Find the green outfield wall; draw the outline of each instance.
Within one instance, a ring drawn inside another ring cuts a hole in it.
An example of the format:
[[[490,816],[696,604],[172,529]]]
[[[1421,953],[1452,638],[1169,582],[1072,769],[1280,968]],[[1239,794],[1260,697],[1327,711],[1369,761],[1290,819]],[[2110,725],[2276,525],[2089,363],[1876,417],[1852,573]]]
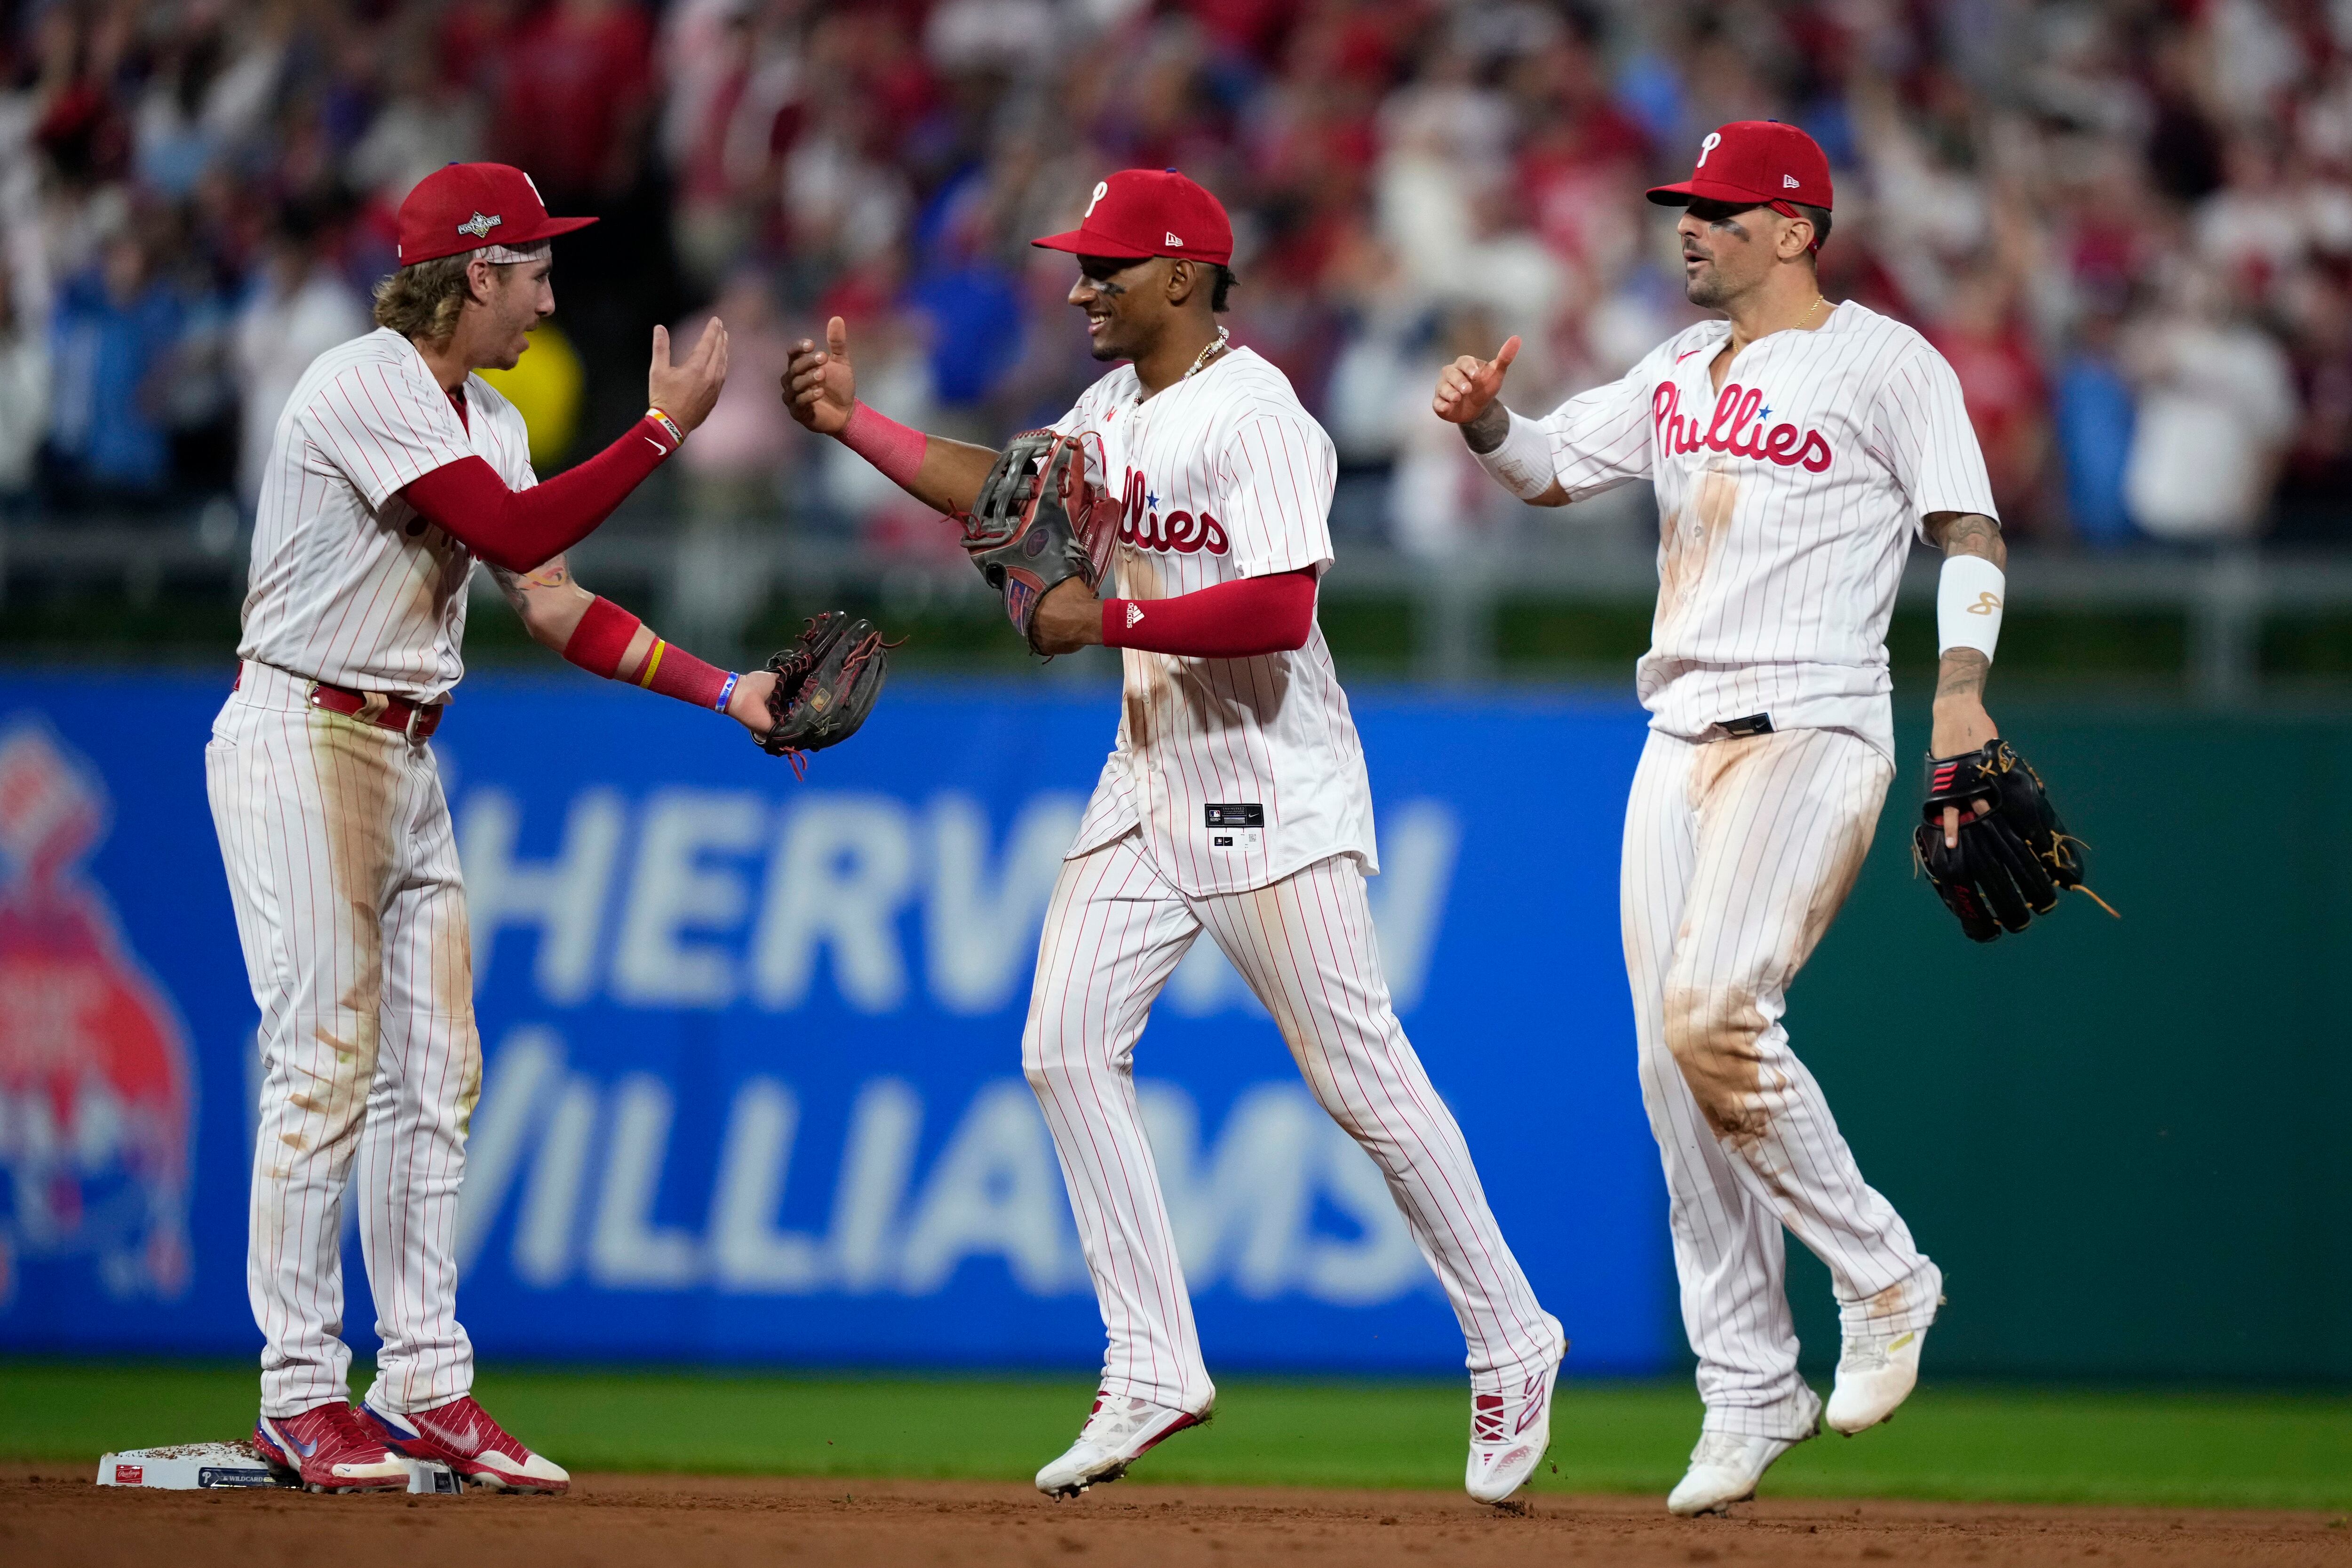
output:
[[[2006,732],[2040,770],[2090,852],[2091,882],[2125,917],[2115,921],[2078,896],[2024,934],[1970,945],[1909,865],[1925,723],[1900,730],[1904,767],[1857,890],[1792,991],[1788,1022],[1795,1047],[1821,1079],[1867,1176],[1897,1205],[1946,1272],[1948,1304],[1930,1351],[1934,1372],[2002,1376],[2330,1383],[2352,1382],[2352,721],[1994,705]],[[1823,1273],[1809,1257],[1791,1260],[1809,1365],[1833,1362],[1837,1336]]]

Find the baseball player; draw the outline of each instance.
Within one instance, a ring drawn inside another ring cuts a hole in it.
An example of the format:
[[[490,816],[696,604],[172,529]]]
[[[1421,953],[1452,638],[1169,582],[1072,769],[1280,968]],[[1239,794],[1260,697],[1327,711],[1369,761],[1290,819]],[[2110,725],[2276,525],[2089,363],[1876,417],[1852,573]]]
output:
[[[1801,1379],[1784,1281],[1784,1226],[1826,1263],[1835,1284],[1843,1339],[1827,1423],[1849,1435],[1885,1419],[1911,1391],[1943,1281],[1889,1202],[1864,1182],[1815,1080],[1793,1053],[1782,1023],[1786,990],[1855,881],[1894,770],[1885,634],[1912,530],[1944,550],[1941,671],[1934,706],[1934,752],[1948,758],[1995,738],[1980,696],[1999,626],[2005,553],[1981,457],[1951,367],[1916,331],[1850,301],[1831,305],[1818,288],[1815,257],[1831,228],[1832,184],[1822,151],[1796,127],[1754,121],[1707,134],[1690,180],[1649,191],[1652,202],[1684,207],[1678,227],[1689,300],[1725,315],[1679,332],[1618,382],[1578,395],[1539,421],[1513,413],[1498,398],[1517,338],[1488,362],[1465,356],[1441,373],[1433,404],[1500,483],[1532,504],[1564,506],[1635,479],[1655,485],[1662,538],[1653,643],[1636,675],[1651,731],[1631,791],[1623,842],[1621,910],[1645,1105],[1663,1156],[1683,1310],[1706,1413],[1688,1471],[1667,1500],[1675,1514],[1709,1512],[1751,1495],[1768,1466],[1818,1428],[1822,1404]]]
[[[535,482],[522,419],[474,370],[512,367],[551,308],[550,240],[593,219],[552,219],[524,174],[499,164],[460,164],[418,184],[398,212],[400,270],[377,291],[378,330],[322,353],[300,380],[276,428],[258,505],[236,686],[216,719],[205,756],[209,795],[260,1024],[266,1076],[252,1184],[247,1288],[265,1347],[257,1439],[264,1455],[315,1490],[350,1491],[405,1487],[401,1454],[444,1461],[475,1483],[525,1491],[564,1491],[567,1473],[511,1437],[471,1398],[472,1347],[456,1318],[454,1238],[468,1120],[481,1086],[467,914],[452,828],[429,740],[460,677],[467,583],[476,561],[487,562],[535,637],[585,668],[727,713],[763,734],[773,674],[729,675],[665,644],[627,613],[574,584],[563,559],[711,410],[727,373],[727,332],[715,321],[682,365],[656,328],[646,415],[603,453],[542,486]],[[364,1256],[383,1345],[362,1412],[349,1405],[340,1259],[342,1194],[355,1161]]]
[[[1047,654],[1098,643],[1124,649],[1124,698],[1117,740],[1049,902],[1024,1040],[1024,1064],[1054,1138],[1109,1340],[1098,1395],[1075,1444],[1036,1475],[1041,1491],[1067,1496],[1115,1479],[1156,1443],[1209,1418],[1214,1399],[1132,1079],[1132,1052],[1157,994],[1204,930],[1268,1007],[1318,1101],[1376,1162],[1454,1308],[1467,1342],[1475,1401],[1465,1485],[1481,1500],[1500,1501],[1524,1481],[1547,1447],[1552,1384],[1566,1344],[1499,1233],[1462,1135],[1402,1033],[1380,965],[1364,879],[1378,868],[1368,783],[1358,735],[1314,615],[1316,579],[1333,558],[1327,517],[1335,478],[1334,447],[1276,369],[1229,339],[1215,319],[1231,286],[1232,226],[1215,197],[1175,172],[1129,170],[1097,184],[1080,227],[1034,243],[1077,255],[1080,276],[1067,298],[1084,312],[1095,358],[1121,364],[1095,384],[1055,428],[1097,437],[1109,491],[1122,502],[1112,564],[1118,595],[1098,600],[1082,581],[1061,582],[1035,604],[1032,644]],[[899,426],[856,399],[844,323],[834,319],[824,348],[803,342],[785,381],[793,413],[812,429],[836,437],[929,506],[951,514],[970,511],[999,455]]]

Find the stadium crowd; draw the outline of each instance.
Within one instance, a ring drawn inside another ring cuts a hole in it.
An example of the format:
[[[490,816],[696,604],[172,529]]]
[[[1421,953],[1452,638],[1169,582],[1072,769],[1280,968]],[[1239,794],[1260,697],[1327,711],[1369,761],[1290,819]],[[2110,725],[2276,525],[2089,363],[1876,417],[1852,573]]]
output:
[[[789,342],[845,315],[865,395],[902,420],[985,440],[1054,416],[1097,371],[1065,304],[1069,260],[1025,241],[1068,224],[1102,172],[1126,165],[1179,166],[1223,196],[1238,224],[1234,333],[1287,372],[1343,455],[1338,528],[1414,552],[1576,521],[1519,509],[1482,480],[1426,404],[1436,363],[1524,334],[1512,397],[1528,409],[1616,375],[1685,320],[1668,213],[1643,202],[1644,185],[1685,174],[1706,130],[1737,117],[1800,122],[1829,149],[1839,188],[1822,286],[1918,324],[1957,365],[2012,532],[2084,545],[2259,536],[2352,540],[2352,5],[2305,0],[680,0],[661,8],[618,0],[0,0],[0,506],[12,515],[166,514],[250,485],[279,406],[313,353],[368,326],[368,289],[394,267],[391,213],[419,175],[446,161],[492,157],[530,170],[551,208],[604,219],[558,247],[556,321],[512,379],[543,470],[605,440],[638,412],[648,329],[721,311],[736,343],[730,392],[682,458],[674,504],[919,551],[944,538],[861,466],[799,437],[772,392]]]

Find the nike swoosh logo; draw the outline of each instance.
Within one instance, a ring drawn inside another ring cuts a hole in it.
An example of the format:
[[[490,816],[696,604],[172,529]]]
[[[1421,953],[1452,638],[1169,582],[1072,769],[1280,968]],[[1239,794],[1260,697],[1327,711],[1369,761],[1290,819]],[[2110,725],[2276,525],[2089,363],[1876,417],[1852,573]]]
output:
[[[1688,351],[1677,356],[1675,363],[1679,363],[1696,353],[1703,352],[1703,348]]]
[[[669,449],[648,437],[642,438],[658,453],[666,457]]]

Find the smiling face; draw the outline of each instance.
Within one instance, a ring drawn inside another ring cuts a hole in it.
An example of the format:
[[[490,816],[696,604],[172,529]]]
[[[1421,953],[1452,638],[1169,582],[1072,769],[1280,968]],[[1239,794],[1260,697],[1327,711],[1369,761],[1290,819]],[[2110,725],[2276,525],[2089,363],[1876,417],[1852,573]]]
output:
[[[1777,266],[1802,255],[1812,239],[1811,226],[1806,219],[1786,217],[1768,207],[1695,198],[1676,224],[1685,269],[1686,298],[1703,309],[1727,309],[1731,302],[1761,285]]]
[[[513,369],[529,345],[529,334],[555,309],[551,279],[551,258],[542,257],[531,261],[501,265],[478,261],[471,264],[469,280],[480,316],[477,326],[479,368]]]
[[[1079,256],[1080,276],[1066,298],[1086,314],[1092,357],[1103,362],[1137,358],[1156,339],[1169,312],[1166,286],[1171,262],[1163,258],[1118,258]]]

